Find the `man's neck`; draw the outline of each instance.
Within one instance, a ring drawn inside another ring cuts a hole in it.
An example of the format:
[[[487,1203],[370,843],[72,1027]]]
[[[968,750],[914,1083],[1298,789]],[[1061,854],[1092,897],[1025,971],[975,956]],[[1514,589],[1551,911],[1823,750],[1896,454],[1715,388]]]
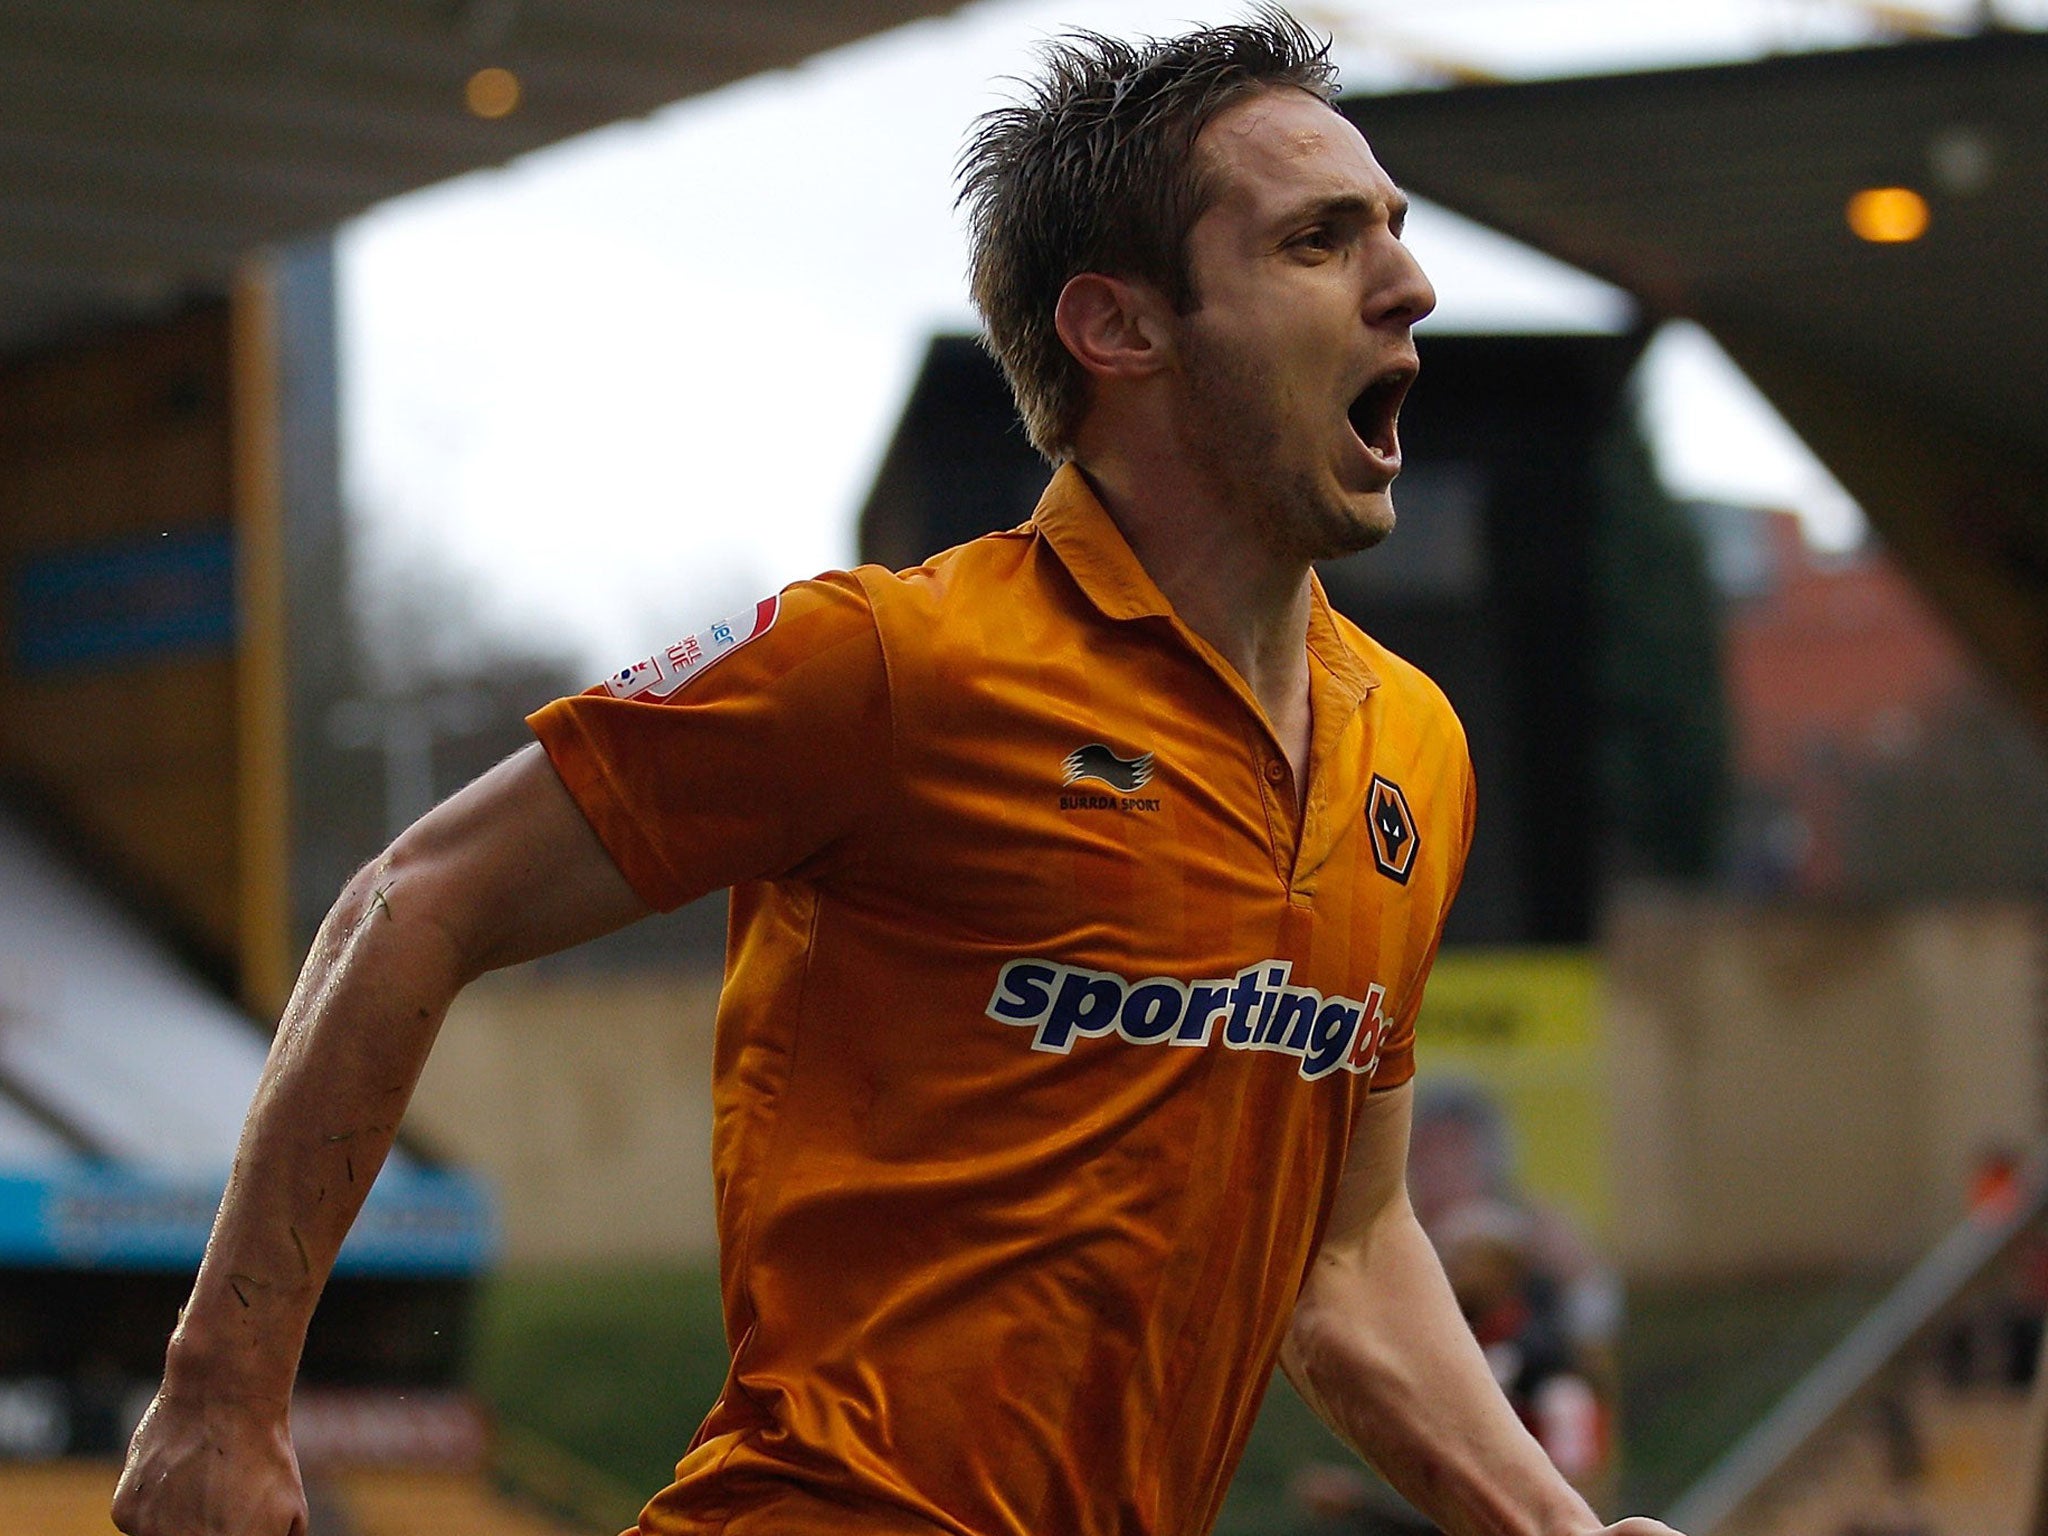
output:
[[[1270,722],[1300,785],[1306,768],[1310,729],[1306,639],[1311,597],[1308,562],[1282,556],[1260,540],[1239,509],[1220,505],[1214,488],[1169,458],[1153,464],[1103,456],[1078,465],[1148,575],[1183,622],[1221,655],[1243,680]]]

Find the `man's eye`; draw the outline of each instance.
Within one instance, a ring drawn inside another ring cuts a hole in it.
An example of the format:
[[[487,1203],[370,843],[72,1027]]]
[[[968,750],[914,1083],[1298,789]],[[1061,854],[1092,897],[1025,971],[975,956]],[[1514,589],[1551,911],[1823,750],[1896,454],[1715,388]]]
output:
[[[1295,244],[1301,248],[1326,251],[1336,248],[1337,241],[1333,232],[1326,228],[1316,228],[1304,232],[1296,237]]]

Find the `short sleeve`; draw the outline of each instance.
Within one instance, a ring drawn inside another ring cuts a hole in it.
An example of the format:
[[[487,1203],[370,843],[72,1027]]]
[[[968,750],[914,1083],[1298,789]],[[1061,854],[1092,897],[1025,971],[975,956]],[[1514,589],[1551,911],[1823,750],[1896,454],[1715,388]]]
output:
[[[583,694],[554,701],[528,720],[565,786],[631,886],[648,904],[665,911],[725,886],[815,869],[828,862],[887,795],[892,749],[887,683],[873,615],[859,582],[843,572],[795,586],[625,669]]]
[[[1381,1043],[1378,1063],[1368,1083],[1372,1092],[1397,1087],[1414,1077],[1416,1028],[1426,987],[1466,867],[1476,821],[1476,785],[1468,752],[1464,757],[1464,789],[1460,837],[1451,872],[1431,938],[1419,968],[1405,994],[1398,1015],[1389,1022]]]

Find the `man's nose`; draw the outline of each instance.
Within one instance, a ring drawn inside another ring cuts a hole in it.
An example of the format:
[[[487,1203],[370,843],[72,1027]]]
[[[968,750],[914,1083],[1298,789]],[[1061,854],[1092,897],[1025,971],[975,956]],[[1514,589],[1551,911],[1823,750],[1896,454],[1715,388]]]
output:
[[[1407,246],[1396,240],[1390,243],[1388,258],[1390,265],[1369,301],[1368,319],[1377,325],[1393,324],[1410,327],[1425,317],[1435,308],[1436,295],[1432,284]]]

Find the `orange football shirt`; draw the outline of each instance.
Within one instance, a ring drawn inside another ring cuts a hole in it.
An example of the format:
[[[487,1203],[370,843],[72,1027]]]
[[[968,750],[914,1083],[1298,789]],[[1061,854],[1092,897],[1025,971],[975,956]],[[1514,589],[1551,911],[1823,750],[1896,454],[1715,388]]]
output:
[[[1318,1242],[1365,1094],[1411,1076],[1414,1016],[1470,839],[1473,782],[1462,730],[1437,688],[1314,598],[1309,635],[1314,740],[1306,786],[1298,786],[1245,684],[1170,608],[1074,468],[1057,474],[1032,520],[895,575],[871,567],[806,582],[532,718],[550,758],[626,877],[657,908],[734,887],[714,1065],[714,1167],[730,1372],[724,1391],[641,1530],[737,1536],[949,1531],[974,1536],[1194,1536],[1212,1525]]]

